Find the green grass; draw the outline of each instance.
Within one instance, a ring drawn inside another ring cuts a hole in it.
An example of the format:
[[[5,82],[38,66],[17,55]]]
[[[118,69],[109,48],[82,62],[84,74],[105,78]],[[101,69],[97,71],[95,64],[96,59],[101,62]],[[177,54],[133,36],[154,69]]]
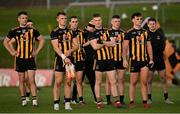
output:
[[[18,88],[5,88],[5,87],[0,89],[0,113],[13,113],[11,112],[20,113],[45,113],[43,112],[50,113],[58,113],[56,112],[66,113],[70,112],[75,113],[143,113],[155,113],[159,112],[164,113],[171,113],[169,112],[175,113],[180,112],[180,99],[179,95],[180,91],[179,87],[170,87],[169,90],[169,96],[174,100],[175,104],[173,105],[169,105],[164,103],[163,98],[162,89],[156,83],[153,87],[153,103],[152,108],[148,109],[146,109],[142,108],[142,103],[141,99],[139,85],[136,94],[136,98],[135,102],[137,107],[133,109],[129,109],[128,104],[129,100],[128,99],[128,95],[127,90],[128,92],[128,87],[126,84],[126,92],[125,97],[126,107],[122,109],[115,108],[112,106],[107,106],[106,104],[104,109],[102,109],[98,110],[93,102],[93,98],[89,87],[90,86],[85,84],[84,87],[84,98],[86,102],[86,106],[80,106],[79,104],[73,105],[72,104],[73,110],[74,111],[68,111],[64,110],[64,107],[62,103],[62,100],[61,101],[60,111],[55,111],[53,110],[53,106],[52,87],[41,88],[40,92],[38,93],[39,103],[39,107],[34,107],[30,104],[26,107],[22,107],[20,104],[20,98],[18,90]],[[103,92],[102,96],[104,97],[104,101],[106,100],[105,98],[104,85],[103,87]],[[65,92],[62,92],[61,99],[62,99],[63,93]]]

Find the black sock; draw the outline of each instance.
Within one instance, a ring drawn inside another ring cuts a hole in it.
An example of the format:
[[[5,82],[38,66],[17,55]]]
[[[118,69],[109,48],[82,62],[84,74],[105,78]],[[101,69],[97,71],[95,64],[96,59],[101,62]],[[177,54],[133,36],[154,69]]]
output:
[[[133,104],[134,102],[135,101],[130,101],[130,104]]]
[[[148,94],[148,99],[152,100],[151,94]]]
[[[26,100],[26,96],[21,96],[21,100],[24,101],[22,100]]]
[[[107,102],[111,102],[111,96],[110,95],[106,95]]]
[[[26,97],[29,97],[30,96],[30,92],[26,92]]]
[[[79,101],[83,101],[83,97],[81,97],[83,96],[79,97]]]
[[[37,97],[36,96],[32,96],[32,100],[37,100]]]
[[[147,100],[143,100],[143,104],[147,104]]]
[[[55,99],[54,104],[59,104],[60,102],[60,100],[56,100]]]
[[[164,99],[167,100],[168,98],[168,93],[164,93]]]
[[[70,98],[65,98],[65,102],[70,102]]]
[[[120,95],[120,102],[124,102],[124,95]]]

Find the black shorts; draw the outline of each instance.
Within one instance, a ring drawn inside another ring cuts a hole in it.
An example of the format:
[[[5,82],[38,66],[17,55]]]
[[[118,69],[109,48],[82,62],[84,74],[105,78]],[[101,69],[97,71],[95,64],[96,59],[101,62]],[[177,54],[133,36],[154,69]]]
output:
[[[28,70],[36,70],[36,66],[34,58],[26,59],[16,58],[15,63],[15,67],[17,68],[15,68],[17,72],[26,72]]]
[[[148,61],[135,61],[131,60],[130,63],[130,72],[140,72],[141,68],[143,68],[143,67],[148,65]]]
[[[165,64],[164,60],[163,55],[154,55],[153,59],[154,63],[154,65],[152,69],[149,70],[154,71],[156,71],[154,70],[160,71],[165,69]]]
[[[110,71],[115,70],[114,61],[112,60],[104,60],[100,61],[99,60],[95,61],[95,70],[98,71],[102,72],[106,71]]]
[[[85,61],[77,61],[75,64],[75,70],[78,71],[84,71],[85,69]]]
[[[124,70],[125,68],[123,66],[123,61],[114,61],[115,67],[115,69],[120,69]]]
[[[56,57],[55,60],[54,66],[54,70],[60,72],[65,72],[65,65],[64,65],[61,57]],[[72,62],[73,62],[73,58],[72,57],[68,57],[71,61]]]

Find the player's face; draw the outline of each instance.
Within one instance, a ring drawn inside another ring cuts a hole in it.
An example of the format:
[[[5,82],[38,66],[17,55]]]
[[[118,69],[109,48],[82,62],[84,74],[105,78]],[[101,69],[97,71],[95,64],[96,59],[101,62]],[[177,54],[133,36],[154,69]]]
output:
[[[21,26],[25,26],[27,22],[28,16],[23,14],[19,16],[18,19],[19,22]]]
[[[113,19],[112,19],[111,23],[112,27],[118,29],[120,26],[120,19],[115,18]]]
[[[76,18],[72,18],[69,24],[70,24],[70,28],[72,29],[76,29],[78,26],[78,19]]]
[[[139,17],[135,16],[132,20],[135,26],[141,26],[142,22],[142,16],[137,16]]]
[[[149,29],[152,31],[156,30],[156,22],[154,21],[149,21],[148,24]]]
[[[96,28],[101,28],[102,26],[102,18],[100,17],[94,17],[93,20],[94,23]]]
[[[27,22],[26,26],[31,27],[33,27],[33,22]]]
[[[67,18],[67,16],[63,15],[59,15],[57,18],[57,23],[58,21],[59,25],[64,26],[66,26]]]

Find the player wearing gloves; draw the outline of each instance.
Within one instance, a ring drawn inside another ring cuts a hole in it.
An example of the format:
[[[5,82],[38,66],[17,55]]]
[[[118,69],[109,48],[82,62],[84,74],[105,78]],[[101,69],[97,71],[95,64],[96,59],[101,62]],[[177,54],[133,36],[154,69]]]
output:
[[[66,26],[67,17],[65,13],[63,12],[59,12],[57,13],[57,17],[56,19],[58,23],[58,25],[51,33],[51,42],[54,50],[56,54],[55,61],[54,69],[55,71],[55,80],[53,92],[54,102],[54,110],[59,110],[60,96],[60,90],[63,78],[64,73],[66,73],[66,76],[64,86],[65,105],[65,110],[72,110],[71,106],[70,106],[71,88],[71,79],[75,77],[74,72],[74,68],[72,62],[73,61],[72,52],[76,51],[78,47],[77,44],[76,38],[72,36],[72,35],[69,30]]]

